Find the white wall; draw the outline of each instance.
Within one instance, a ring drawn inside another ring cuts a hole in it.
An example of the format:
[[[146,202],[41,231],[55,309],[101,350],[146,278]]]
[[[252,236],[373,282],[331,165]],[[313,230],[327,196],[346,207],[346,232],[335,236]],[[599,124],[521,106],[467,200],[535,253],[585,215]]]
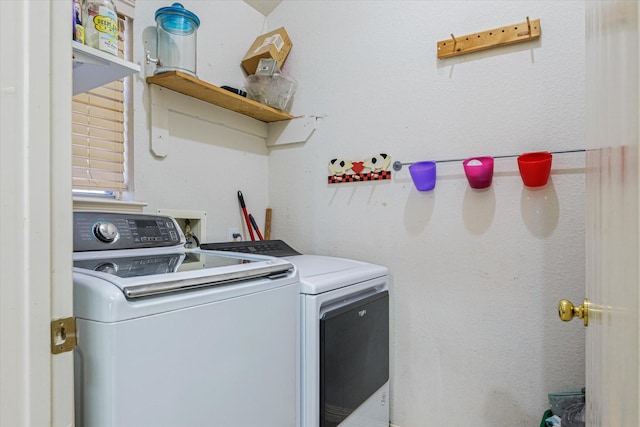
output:
[[[238,206],[237,191],[243,191],[248,207],[259,224],[263,224],[268,197],[268,153],[264,140],[242,130],[257,121],[242,116],[236,119],[235,129],[222,120],[228,112],[218,107],[178,94],[165,98],[171,107],[168,118],[169,141],[166,158],[155,157],[150,150],[150,129],[151,123],[150,90],[144,79],[153,73],[155,66],[144,64],[144,51],[150,47],[155,57],[155,45],[149,42],[155,33],[155,11],[172,3],[160,0],[137,0],[134,30],[134,61],[140,64],[143,70],[134,83],[134,188],[136,200],[148,202],[147,211],[154,212],[158,209],[172,209],[205,211],[207,215],[207,236],[199,236],[202,241],[215,241],[226,240],[229,226],[243,226],[244,222]],[[200,18],[201,25],[197,33],[198,49],[196,70],[199,78],[218,86],[242,87],[245,79],[240,63],[242,58],[257,36],[263,32],[264,16],[241,1],[200,0],[181,3]],[[192,113],[193,109],[197,111],[197,118]]]
[[[274,210],[274,233],[302,251],[351,257],[387,265],[392,273],[392,423],[404,427],[435,426],[536,426],[547,406],[547,392],[576,389],[584,385],[583,329],[580,323],[564,324],[558,320],[555,306],[561,297],[582,301],[584,282],[584,153],[556,155],[551,183],[542,190],[524,190],[514,158],[496,160],[494,184],[489,191],[475,192],[468,187],[460,163],[440,163],[436,191],[424,194],[416,191],[405,167],[388,182],[328,185],[326,164],[336,156],[356,161],[382,151],[403,162],[436,159],[463,158],[475,155],[508,155],[533,150],[584,149],[584,2],[516,1],[442,1],[284,1],[268,18],[269,29],[285,25],[295,44],[284,68],[299,80],[300,87],[293,106],[293,114],[327,114],[319,129],[305,145],[279,147],[270,153],[270,203]],[[436,41],[527,20],[541,18],[542,40],[444,60],[436,59]]]
[[[559,298],[582,299],[584,291],[584,154],[555,155],[551,182],[542,190],[524,189],[514,158],[497,159],[493,187],[481,193],[469,189],[459,163],[440,163],[436,191],[422,194],[414,188],[406,167],[387,182],[327,185],[327,162],[336,156],[356,161],[382,151],[403,162],[487,155],[510,155],[532,150],[560,150],[584,148],[584,2],[535,1],[456,1],[285,1],[266,19],[240,1],[201,1],[182,4],[200,16],[198,75],[213,84],[241,85],[244,78],[239,63],[246,50],[258,33],[285,25],[295,44],[284,69],[300,81],[292,114],[327,114],[308,143],[265,149],[264,142],[216,123],[219,109],[201,104],[203,120],[171,112],[169,154],[162,160],[149,154],[149,97],[142,75],[135,85],[135,198],[149,202],[149,210],[160,208],[198,209],[208,211],[208,241],[225,239],[228,225],[241,225],[235,191],[242,190],[259,223],[263,222],[265,206],[273,207],[274,238],[282,238],[303,252],[344,256],[388,265],[392,273],[392,422],[400,427],[536,425],[547,407],[547,392],[576,389],[584,385],[584,334],[581,323],[561,324],[555,311]],[[526,16],[543,20],[541,40],[438,61],[435,48],[438,40],[524,21]],[[143,30],[153,24],[153,12],[165,2],[142,0],[136,10],[135,58],[141,62]]]

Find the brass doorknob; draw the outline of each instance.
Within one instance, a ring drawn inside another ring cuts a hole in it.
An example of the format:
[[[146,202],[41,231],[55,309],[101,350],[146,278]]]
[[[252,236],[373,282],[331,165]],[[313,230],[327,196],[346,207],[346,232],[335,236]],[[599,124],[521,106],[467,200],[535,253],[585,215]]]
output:
[[[576,307],[571,301],[564,299],[558,302],[558,312],[559,316],[562,321],[569,321],[576,317],[582,319],[585,327],[588,326],[588,322],[589,300],[584,298],[583,304]]]

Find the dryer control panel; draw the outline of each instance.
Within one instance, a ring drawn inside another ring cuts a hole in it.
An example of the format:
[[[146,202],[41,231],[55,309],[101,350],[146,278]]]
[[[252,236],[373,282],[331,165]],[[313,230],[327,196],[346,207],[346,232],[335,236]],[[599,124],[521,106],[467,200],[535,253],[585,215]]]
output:
[[[151,248],[185,245],[185,238],[176,221],[169,216],[157,215],[114,212],[76,211],[73,218],[74,233],[73,237],[74,252]]]

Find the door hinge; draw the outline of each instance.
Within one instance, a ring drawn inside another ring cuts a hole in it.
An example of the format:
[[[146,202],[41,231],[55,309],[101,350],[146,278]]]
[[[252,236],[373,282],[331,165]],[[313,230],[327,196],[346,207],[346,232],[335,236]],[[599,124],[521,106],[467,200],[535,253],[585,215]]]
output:
[[[69,318],[55,319],[51,321],[51,350],[52,354],[56,354],[71,351],[77,346],[76,327],[75,317],[67,317]]]

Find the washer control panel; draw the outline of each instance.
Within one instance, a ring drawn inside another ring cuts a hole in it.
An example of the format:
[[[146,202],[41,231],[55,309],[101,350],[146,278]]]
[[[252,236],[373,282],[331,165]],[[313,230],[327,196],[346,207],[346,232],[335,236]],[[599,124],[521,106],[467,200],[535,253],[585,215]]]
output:
[[[139,214],[115,212],[78,211],[74,213],[74,234],[73,238],[74,252],[150,248],[184,245],[185,238],[176,221],[172,217],[161,215]]]

